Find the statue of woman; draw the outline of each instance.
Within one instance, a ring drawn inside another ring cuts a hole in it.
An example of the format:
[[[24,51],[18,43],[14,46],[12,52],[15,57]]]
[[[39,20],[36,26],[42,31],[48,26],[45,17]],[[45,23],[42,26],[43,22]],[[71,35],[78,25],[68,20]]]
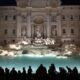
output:
[[[40,26],[37,26],[36,35],[37,38],[41,38],[41,34],[40,29],[39,31]]]
[[[36,31],[36,37],[39,38],[41,37],[41,33],[38,31]]]

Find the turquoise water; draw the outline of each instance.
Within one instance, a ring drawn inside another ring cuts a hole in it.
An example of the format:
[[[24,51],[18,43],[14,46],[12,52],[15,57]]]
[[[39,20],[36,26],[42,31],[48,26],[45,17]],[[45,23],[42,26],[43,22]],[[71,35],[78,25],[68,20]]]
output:
[[[68,66],[72,68],[76,66],[80,72],[80,56],[73,56],[68,58],[64,58],[50,57],[32,57],[26,56],[18,57],[20,56],[14,57],[6,57],[8,56],[2,57],[1,55],[0,60],[0,66],[4,68],[6,67],[10,69],[12,69],[12,67],[15,67],[17,71],[18,70],[22,70],[22,67],[25,67],[26,69],[27,70],[29,66],[33,66],[32,67],[34,73],[35,71],[38,67],[40,64],[44,64],[44,65],[48,70],[48,66],[49,67],[51,63],[54,63],[58,71],[59,66],[60,67],[64,67],[64,69],[67,65]]]

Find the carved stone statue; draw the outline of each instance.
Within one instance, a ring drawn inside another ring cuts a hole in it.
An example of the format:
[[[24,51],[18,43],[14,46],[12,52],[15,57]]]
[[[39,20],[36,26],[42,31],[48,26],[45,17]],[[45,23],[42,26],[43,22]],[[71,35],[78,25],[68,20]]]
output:
[[[40,26],[35,27],[37,28],[36,31],[36,36],[37,38],[41,38]]]
[[[41,34],[38,30],[36,33],[36,37],[39,38],[41,37]]]
[[[23,40],[26,40],[26,27],[22,27],[21,31],[21,35],[23,38]]]

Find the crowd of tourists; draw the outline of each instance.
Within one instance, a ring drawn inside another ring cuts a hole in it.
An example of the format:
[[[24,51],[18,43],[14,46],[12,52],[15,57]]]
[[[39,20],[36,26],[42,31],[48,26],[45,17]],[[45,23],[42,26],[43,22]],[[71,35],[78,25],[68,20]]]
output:
[[[75,67],[72,69],[68,67],[67,66],[65,70],[63,67],[59,67],[59,71],[57,71],[55,66],[56,65],[52,64],[51,65],[48,70],[48,72],[46,68],[42,63],[37,69],[35,73],[33,73],[33,71],[30,65],[27,71],[24,66],[22,71],[18,70],[20,71],[16,71],[15,67],[14,69],[13,67],[12,70],[11,70],[7,68],[3,69],[4,68],[0,67],[0,80],[80,80],[80,73],[79,73],[77,68]]]

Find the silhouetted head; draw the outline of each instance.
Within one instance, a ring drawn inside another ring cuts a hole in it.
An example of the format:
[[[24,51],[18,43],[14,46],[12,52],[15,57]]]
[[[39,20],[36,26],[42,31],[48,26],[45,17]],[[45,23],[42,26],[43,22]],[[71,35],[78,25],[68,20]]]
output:
[[[23,67],[23,72],[25,69],[25,67]]]
[[[29,66],[29,69],[31,69],[31,66]]]

